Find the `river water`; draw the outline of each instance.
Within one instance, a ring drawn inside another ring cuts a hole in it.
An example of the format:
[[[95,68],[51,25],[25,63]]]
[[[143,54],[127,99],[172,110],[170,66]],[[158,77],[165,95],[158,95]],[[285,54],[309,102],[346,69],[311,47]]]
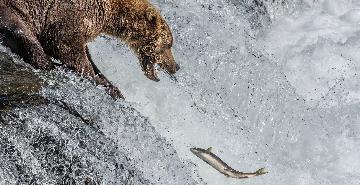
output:
[[[271,184],[275,185],[288,184],[300,185],[339,184],[360,184],[360,161],[358,157],[360,148],[359,89],[360,56],[358,53],[360,45],[360,2],[351,0],[285,1],[266,2],[267,14],[259,14],[255,19],[250,17],[255,13],[247,5],[251,6],[252,1],[196,1],[188,0],[180,1],[158,0],[153,2],[159,7],[173,30],[175,39],[174,55],[181,68],[175,80],[160,72],[161,81],[157,83],[149,81],[143,76],[136,59],[127,47],[111,39],[97,39],[91,46],[95,60],[105,74],[119,86],[128,101],[143,115],[148,117],[158,132],[173,144],[181,159],[190,160],[196,164],[200,175],[209,185],[238,184],[240,180],[226,178],[189,152],[189,147],[213,147],[215,153],[236,169],[250,171],[264,166],[271,172],[265,176],[244,180],[241,184]],[[262,27],[251,25],[256,21],[262,23]]]

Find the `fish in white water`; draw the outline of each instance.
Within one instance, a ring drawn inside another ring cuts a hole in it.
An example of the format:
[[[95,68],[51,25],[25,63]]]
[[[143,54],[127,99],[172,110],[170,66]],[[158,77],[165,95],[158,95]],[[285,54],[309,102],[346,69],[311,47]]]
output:
[[[211,147],[206,150],[201,148],[191,148],[190,151],[198,157],[207,163],[221,173],[228,177],[237,178],[247,178],[262,175],[267,173],[264,168],[261,168],[255,172],[251,173],[246,173],[235,170],[229,166],[224,162],[217,156],[211,152]]]

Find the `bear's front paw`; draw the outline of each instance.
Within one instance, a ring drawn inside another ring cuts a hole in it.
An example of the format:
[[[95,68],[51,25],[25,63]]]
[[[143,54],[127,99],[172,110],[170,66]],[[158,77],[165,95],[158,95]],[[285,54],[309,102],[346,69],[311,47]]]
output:
[[[55,65],[54,64],[49,57],[45,56],[37,56],[36,59],[33,60],[32,66],[35,68],[45,70],[50,70],[55,68]]]
[[[111,85],[107,87],[106,86],[106,91],[112,98],[116,100],[119,99],[125,99],[120,90],[116,87],[112,85]]]

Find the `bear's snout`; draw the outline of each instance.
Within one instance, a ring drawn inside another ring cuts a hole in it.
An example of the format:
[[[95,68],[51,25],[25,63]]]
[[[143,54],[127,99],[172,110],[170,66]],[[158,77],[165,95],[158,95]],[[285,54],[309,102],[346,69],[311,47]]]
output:
[[[162,65],[159,66],[164,69],[164,70],[170,74],[175,74],[180,68],[180,67],[176,62],[172,61],[173,62],[166,63]]]
[[[161,67],[166,70],[169,74],[175,74],[180,68],[180,66],[175,62],[171,49],[167,49],[163,54],[161,58],[163,58],[163,61]]]

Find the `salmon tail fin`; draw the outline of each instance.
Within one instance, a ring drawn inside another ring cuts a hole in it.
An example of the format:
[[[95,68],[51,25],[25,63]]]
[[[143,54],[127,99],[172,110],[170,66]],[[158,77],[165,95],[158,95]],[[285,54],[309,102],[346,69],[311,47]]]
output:
[[[266,174],[267,173],[269,172],[265,171],[265,168],[261,168],[255,172],[257,176]]]

